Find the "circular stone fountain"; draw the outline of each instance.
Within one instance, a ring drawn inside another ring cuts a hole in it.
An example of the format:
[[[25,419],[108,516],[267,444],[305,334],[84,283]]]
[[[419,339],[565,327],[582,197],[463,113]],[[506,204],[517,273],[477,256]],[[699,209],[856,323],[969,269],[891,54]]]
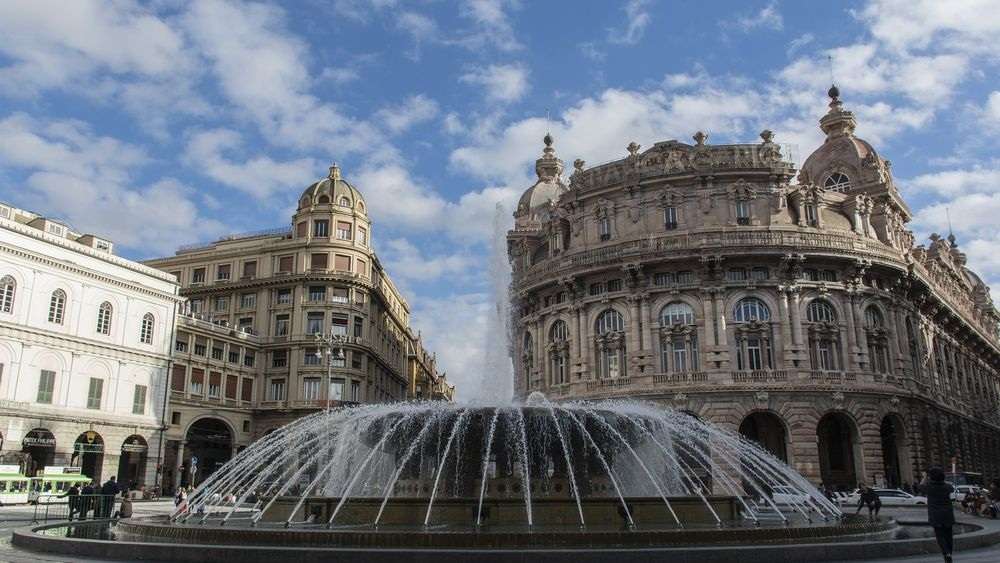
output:
[[[623,402],[553,404],[535,395],[523,405],[460,405],[445,403],[413,403],[345,408],[307,416],[260,439],[205,481],[169,519],[120,522],[115,532],[120,538],[207,544],[364,547],[465,548],[654,546],[798,541],[886,531],[884,525],[844,520],[838,508],[796,472],[752,442],[683,413],[648,404]]]

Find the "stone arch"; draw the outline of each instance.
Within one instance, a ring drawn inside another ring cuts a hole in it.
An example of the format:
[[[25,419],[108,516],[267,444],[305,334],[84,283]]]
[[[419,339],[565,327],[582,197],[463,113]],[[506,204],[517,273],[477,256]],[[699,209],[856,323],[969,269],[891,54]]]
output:
[[[626,331],[627,331],[631,320],[628,310],[630,308],[619,302],[621,300],[614,300],[608,303],[602,303],[600,302],[591,304],[587,316],[586,316],[589,329],[596,334],[596,323],[599,316],[608,310],[613,310],[622,315]]]
[[[80,434],[75,440],[70,465],[79,466],[82,474],[99,483],[102,481],[103,466],[105,451],[105,441],[97,431],[89,430]]]
[[[833,309],[836,316],[835,322],[839,325],[846,325],[846,316],[850,313],[846,309],[839,296],[829,293],[824,294],[817,291],[806,291],[803,295],[799,302],[799,313],[802,320],[806,322],[809,304],[816,300],[821,300],[827,302]]]
[[[778,315],[780,310],[776,296],[771,291],[759,289],[750,290],[746,289],[740,289],[730,293],[726,298],[724,302],[724,311],[727,324],[733,324],[733,316],[735,305],[745,298],[756,298],[762,301],[769,309],[771,320],[767,322],[773,322]]]
[[[755,409],[748,413],[739,424],[739,433],[747,439],[756,443],[762,448],[784,462],[788,463],[789,440],[790,434],[788,426],[779,413],[766,409]]]
[[[861,434],[856,420],[844,410],[832,410],[823,414],[818,421],[816,428],[819,452],[820,476],[823,484],[842,490],[854,490],[862,476]]]
[[[572,332],[572,324],[571,320],[568,316],[560,314],[555,314],[548,317],[543,325],[543,333],[546,343],[551,341],[550,338],[552,328],[557,322],[561,321],[565,323],[570,332],[568,339],[572,340],[575,336]]]
[[[145,438],[137,433],[126,438],[121,444],[117,478],[120,485],[124,487],[138,486],[144,484],[149,447]]]
[[[645,320],[655,327],[659,320],[660,313],[664,307],[672,303],[679,302],[686,304],[693,309],[695,324],[700,326],[704,321],[704,306],[702,301],[696,297],[686,293],[673,294],[667,293],[659,296],[651,302],[649,309],[650,318]]]
[[[232,457],[234,449],[236,433],[232,425],[225,418],[211,415],[204,415],[194,419],[187,427],[184,434],[186,444],[182,466],[181,485],[186,486],[192,485],[196,486],[201,483]]]

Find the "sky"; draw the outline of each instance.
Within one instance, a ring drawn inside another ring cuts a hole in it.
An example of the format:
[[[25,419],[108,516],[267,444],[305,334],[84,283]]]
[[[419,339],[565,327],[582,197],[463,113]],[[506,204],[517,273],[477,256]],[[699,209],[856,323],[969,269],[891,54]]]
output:
[[[761,129],[772,129],[777,142],[795,145],[799,163],[823,141],[816,121],[827,111],[825,93],[833,79],[858,120],[857,133],[891,161],[897,183],[915,214],[909,226],[923,242],[931,232],[948,232],[947,216],[970,265],[1000,294],[1000,93],[1000,0],[879,0],[844,2],[743,1],[301,0],[295,2],[12,0],[0,2],[0,199],[114,240],[119,254],[135,260],[170,255],[182,244],[213,240],[224,234],[286,226],[302,191],[336,162],[369,203],[375,249],[410,303],[414,322],[462,398],[482,379],[484,349],[504,344],[487,341],[486,319],[493,306],[488,264],[497,202],[510,212],[521,192],[532,184],[544,133],[551,130],[559,158],[595,164],[624,157],[629,142],[686,141],[699,129],[709,133],[709,143],[756,142]]]

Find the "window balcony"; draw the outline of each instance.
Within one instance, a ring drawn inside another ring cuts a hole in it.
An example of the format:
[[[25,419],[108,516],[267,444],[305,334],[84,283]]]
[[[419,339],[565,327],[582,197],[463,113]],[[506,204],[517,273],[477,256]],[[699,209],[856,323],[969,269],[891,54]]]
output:
[[[733,383],[743,384],[748,383],[771,383],[784,382],[788,380],[788,373],[784,370],[745,370],[741,371],[735,371],[731,372],[731,378]]]

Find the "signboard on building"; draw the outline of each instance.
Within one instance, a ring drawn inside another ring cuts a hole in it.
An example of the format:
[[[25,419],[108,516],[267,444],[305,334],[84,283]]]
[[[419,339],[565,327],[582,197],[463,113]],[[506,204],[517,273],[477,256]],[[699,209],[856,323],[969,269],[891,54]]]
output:
[[[32,447],[54,449],[56,444],[56,440],[53,434],[46,429],[36,428],[27,433],[22,440],[22,447],[27,448]]]
[[[81,474],[81,467],[57,466],[46,466],[43,470],[43,475],[77,475]]]

